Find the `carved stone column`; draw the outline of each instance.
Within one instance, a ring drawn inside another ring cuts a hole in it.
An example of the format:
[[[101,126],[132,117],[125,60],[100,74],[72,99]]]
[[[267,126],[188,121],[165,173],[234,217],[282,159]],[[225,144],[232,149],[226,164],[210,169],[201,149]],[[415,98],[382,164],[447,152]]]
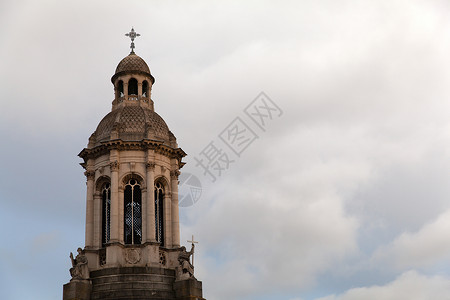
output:
[[[172,243],[174,247],[179,247],[180,245],[180,239],[179,218],[178,195],[178,178],[180,174],[181,173],[177,170],[170,172],[171,182],[171,201],[172,223],[172,239],[173,237]]]
[[[95,247],[102,247],[102,217],[103,219],[102,212],[102,196],[100,191],[95,191],[94,194],[94,239],[93,243]]]
[[[110,218],[111,216],[110,224],[111,228],[110,237],[110,242],[118,242],[119,240],[119,182],[119,173],[118,175],[119,167],[119,162],[117,160],[110,162],[111,174],[111,209]]]
[[[94,237],[94,189],[95,171],[89,169],[84,173],[87,179],[87,183],[86,211],[85,246],[89,248],[94,246],[93,235]]]
[[[142,97],[142,82],[138,82],[138,96],[139,98]]]
[[[147,177],[146,175],[147,183],[147,212],[146,210],[147,227],[145,241],[148,242],[156,242],[155,214],[155,210],[154,187],[154,175],[155,163],[149,161],[146,165]]]
[[[123,82],[124,92],[123,90],[125,100],[127,101],[128,99],[128,95],[129,97],[128,92],[128,82]]]
[[[172,226],[172,222],[171,201],[171,192],[169,191],[165,193],[164,198],[164,223],[165,241],[165,245],[169,248],[173,246]]]

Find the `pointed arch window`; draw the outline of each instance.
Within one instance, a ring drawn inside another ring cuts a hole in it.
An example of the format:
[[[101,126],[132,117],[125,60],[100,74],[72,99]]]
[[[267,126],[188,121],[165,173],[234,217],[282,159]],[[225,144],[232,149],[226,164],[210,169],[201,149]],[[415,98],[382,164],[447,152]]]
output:
[[[154,194],[155,204],[155,217],[156,239],[158,243],[159,241],[161,245],[164,245],[164,207],[163,209],[164,197],[165,193],[164,192],[164,187],[161,182],[156,182],[155,185],[154,190],[155,196]]]
[[[105,183],[102,188],[102,245],[103,247],[109,242],[110,238],[110,219],[111,197],[111,192],[110,185],[109,183]]]
[[[125,244],[140,244],[142,240],[142,194],[140,185],[136,179],[130,179],[127,183],[125,187],[124,194],[124,238]]]
[[[136,79],[135,78],[131,78],[128,83],[128,95],[137,95],[138,93],[138,83]]]
[[[142,86],[142,97],[148,97],[149,93],[148,92],[148,82],[145,80],[144,79]]]

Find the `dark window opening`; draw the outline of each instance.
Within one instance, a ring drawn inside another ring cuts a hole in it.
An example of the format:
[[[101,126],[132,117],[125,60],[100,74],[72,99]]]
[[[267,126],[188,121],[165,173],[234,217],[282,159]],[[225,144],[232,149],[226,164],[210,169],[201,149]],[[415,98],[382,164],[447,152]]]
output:
[[[160,182],[156,182],[155,185],[154,195],[155,201],[155,220],[156,236],[156,240],[162,245],[164,245],[164,211],[163,207],[164,195],[164,190],[163,186]]]
[[[124,89],[123,82],[121,79],[118,83],[118,88],[117,86],[118,93],[118,97],[123,97],[124,95]]]
[[[102,189],[102,246],[104,246],[109,242],[110,238],[110,218],[111,198],[111,194],[110,183],[105,183]]]
[[[125,187],[124,194],[124,238],[125,244],[140,244],[142,240],[142,197],[141,188],[138,182],[134,179],[130,179]]]
[[[142,88],[142,97],[148,97],[148,83],[147,81],[143,81]]]
[[[137,95],[138,93],[138,83],[136,79],[132,78],[131,78],[128,83],[128,95]]]

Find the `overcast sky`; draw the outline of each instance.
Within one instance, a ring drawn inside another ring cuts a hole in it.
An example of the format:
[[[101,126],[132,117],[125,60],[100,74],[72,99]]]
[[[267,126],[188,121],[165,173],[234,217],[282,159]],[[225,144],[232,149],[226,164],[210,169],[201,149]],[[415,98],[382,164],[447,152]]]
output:
[[[243,299],[262,300],[450,299],[450,5],[448,1],[359,1],[353,0],[267,1],[110,1],[4,0],[0,2],[0,150],[0,299],[62,299],[62,286],[69,281],[69,253],[84,245],[86,181],[77,154],[87,145],[88,137],[111,108],[114,90],[110,80],[119,61],[129,53],[129,40],[123,35],[133,27],[141,36],[136,39],[136,53],[146,60],[156,81],[152,92],[156,111],[163,117],[187,155],[183,172],[196,175],[203,186],[201,198],[192,206],[180,209],[182,243],[194,234],[199,243],[195,255],[196,278],[203,281],[203,293],[208,300]],[[235,161],[213,182],[197,167],[194,159],[212,141]],[[258,137],[238,156],[225,147],[218,135],[238,116]],[[263,91],[282,110],[260,129],[243,111]]]

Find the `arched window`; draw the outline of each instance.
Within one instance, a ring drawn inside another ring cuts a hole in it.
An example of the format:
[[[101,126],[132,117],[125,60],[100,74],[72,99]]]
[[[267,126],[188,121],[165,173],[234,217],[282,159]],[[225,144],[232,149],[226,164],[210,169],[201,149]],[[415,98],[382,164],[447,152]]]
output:
[[[144,79],[142,86],[142,97],[148,97],[149,93],[148,92],[148,82],[145,80]]]
[[[111,196],[111,192],[110,185],[109,183],[105,183],[102,188],[102,245],[103,247],[109,242],[110,238],[110,218]]]
[[[125,244],[140,244],[142,239],[142,204],[141,199],[142,197],[141,188],[139,184],[136,179],[130,179],[125,187],[124,194],[124,238]]]
[[[138,93],[138,83],[136,79],[135,78],[131,78],[128,83],[128,95],[137,95]]]
[[[156,240],[162,244],[160,245],[164,245],[164,211],[163,207],[164,197],[164,188],[161,182],[157,182],[156,181],[154,190],[155,196],[154,194],[155,204],[155,220],[156,236]]]
[[[124,89],[123,82],[121,79],[118,83],[117,89],[118,93],[118,97],[123,97],[124,95]]]

